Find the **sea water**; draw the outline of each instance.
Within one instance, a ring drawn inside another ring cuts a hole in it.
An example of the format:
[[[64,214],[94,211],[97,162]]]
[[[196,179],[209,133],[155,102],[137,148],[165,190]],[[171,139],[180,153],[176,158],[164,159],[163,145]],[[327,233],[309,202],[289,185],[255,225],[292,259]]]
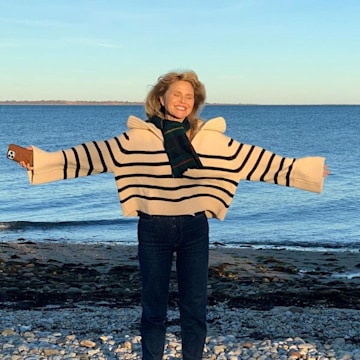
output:
[[[360,106],[255,106],[209,105],[202,110],[201,117],[206,120],[218,116],[224,117],[227,123],[226,134],[239,141],[261,146],[280,155],[292,157],[315,156],[324,156],[332,174],[326,179],[323,192],[319,194],[264,183],[241,181],[225,221],[210,220],[210,242],[236,247],[243,246],[300,248],[306,250],[321,248],[360,251],[359,201],[360,197],[359,173],[360,157],[359,141],[360,129]],[[33,144],[47,151],[65,149],[86,141],[108,139],[125,131],[128,115],[145,118],[143,107],[139,105],[117,106],[100,106],[2,105],[0,109],[0,150],[3,155],[0,165],[0,241],[14,241],[20,239],[37,242],[48,241],[136,244],[137,218],[127,218],[122,216],[114,179],[110,173],[34,186],[29,185],[26,171],[6,158],[7,147],[10,142],[25,146]]]

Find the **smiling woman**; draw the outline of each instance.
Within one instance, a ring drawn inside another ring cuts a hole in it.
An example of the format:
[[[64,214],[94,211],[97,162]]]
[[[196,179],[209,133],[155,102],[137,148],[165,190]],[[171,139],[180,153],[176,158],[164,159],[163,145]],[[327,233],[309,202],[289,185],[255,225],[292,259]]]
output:
[[[107,172],[112,173],[116,182],[120,203],[125,216],[138,216],[138,252],[142,283],[142,302],[143,312],[141,322],[143,360],[162,360],[164,348],[169,287],[173,258],[175,253],[179,296],[183,360],[201,360],[207,331],[206,322],[207,288],[209,253],[209,231],[208,218],[224,219],[232,202],[237,186],[241,180],[259,181],[316,192],[322,192],[324,176],[324,157],[309,157],[297,158],[281,156],[255,145],[241,143],[224,134],[226,127],[225,119],[219,117],[206,121],[199,118],[199,111],[205,101],[205,88],[193,71],[171,72],[159,78],[147,97],[145,107],[147,122],[130,115],[128,122],[128,129],[121,135],[100,141],[91,141],[51,153],[33,146],[33,167],[28,166],[30,181],[35,184],[81,177]]]
[[[183,121],[186,116],[189,120],[192,135],[198,125],[198,120],[200,111],[205,101],[206,95],[206,91],[204,86],[199,80],[196,73],[192,71],[186,71],[184,72],[171,72],[163,76],[159,77],[157,84],[155,84],[149,93],[146,100],[145,109],[147,116],[156,116],[167,119],[174,116],[173,120]]]
[[[165,108],[165,119],[170,120],[178,121],[182,122],[186,117],[190,115],[194,105],[194,90],[192,86],[189,82],[181,80],[171,85],[164,95],[159,97],[161,105]]]

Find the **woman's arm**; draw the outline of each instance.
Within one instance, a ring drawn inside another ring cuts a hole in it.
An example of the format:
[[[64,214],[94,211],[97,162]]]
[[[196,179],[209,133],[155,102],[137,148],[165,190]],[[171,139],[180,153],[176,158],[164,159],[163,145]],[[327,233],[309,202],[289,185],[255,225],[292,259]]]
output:
[[[312,157],[298,158],[284,157],[255,145],[241,143],[218,132],[214,131],[209,131],[203,136],[198,138],[196,144],[198,153],[205,171],[210,173],[206,176],[215,176],[229,179],[237,183],[242,180],[266,182],[284,186],[295,187],[304,190],[318,192],[322,191],[324,178],[330,173],[325,163],[325,158],[321,157]]]
[[[99,141],[87,142],[68,149],[54,152],[48,152],[40,149],[34,146],[30,147],[33,151],[33,165],[32,167],[27,164],[20,164],[28,170],[29,179],[32,184],[38,184],[60,180],[93,175],[105,172],[113,172],[114,162],[121,162],[122,154],[120,150],[120,142],[119,138],[114,138],[104,141]]]
[[[284,186],[295,187],[304,190],[316,192],[322,192],[324,176],[327,176],[329,170],[325,166],[325,158],[321,157],[317,157],[292,158],[286,157],[276,154],[257,146],[242,144],[238,144],[240,150],[237,159],[238,166],[241,179],[252,181],[262,181]]]

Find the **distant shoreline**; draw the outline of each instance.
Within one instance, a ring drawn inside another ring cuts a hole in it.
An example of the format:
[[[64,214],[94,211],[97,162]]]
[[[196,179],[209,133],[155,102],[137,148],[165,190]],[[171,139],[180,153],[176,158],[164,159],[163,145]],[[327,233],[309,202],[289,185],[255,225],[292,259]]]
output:
[[[0,105],[84,105],[115,106],[133,106],[139,105],[143,106],[144,102],[117,101],[78,101],[56,100],[45,100],[29,101],[25,100],[19,101],[11,100],[13,101],[0,101]],[[204,104],[208,106],[210,105],[235,106],[258,105],[256,104],[243,104],[209,103]]]
[[[37,101],[0,101],[0,105],[102,105],[100,106],[109,105],[113,106],[116,105],[142,105],[145,103],[139,102],[117,101],[76,101],[56,100],[41,100]]]
[[[64,106],[90,106],[88,105],[97,106],[143,106],[144,102],[117,101],[78,101],[56,100],[38,100],[34,101],[26,100],[17,101],[13,100],[7,101],[0,101],[0,105],[20,105],[18,106],[27,105],[48,105],[55,106],[53,105]],[[206,106],[359,106],[360,104],[254,104],[232,103],[205,103]]]

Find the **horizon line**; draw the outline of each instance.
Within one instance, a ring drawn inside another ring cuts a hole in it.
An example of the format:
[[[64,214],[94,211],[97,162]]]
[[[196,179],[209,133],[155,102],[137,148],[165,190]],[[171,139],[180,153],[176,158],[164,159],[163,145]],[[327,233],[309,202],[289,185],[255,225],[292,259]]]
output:
[[[0,105],[64,105],[62,106],[71,105],[91,105],[89,104],[98,105],[143,105],[146,103],[142,101],[129,101],[107,100],[100,101],[94,100],[33,100],[0,100]],[[325,103],[309,104],[305,103],[301,104],[269,104],[247,103],[236,103],[206,102],[204,105],[238,106],[326,106],[356,106],[360,105],[360,104],[335,103]]]

